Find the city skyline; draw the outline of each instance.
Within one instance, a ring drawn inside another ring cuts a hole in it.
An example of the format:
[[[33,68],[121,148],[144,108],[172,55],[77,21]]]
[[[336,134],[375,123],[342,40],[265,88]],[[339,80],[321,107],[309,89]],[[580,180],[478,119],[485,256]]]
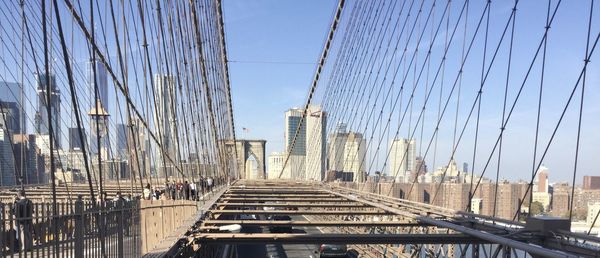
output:
[[[600,7],[595,0],[571,1],[457,1],[319,0],[297,1],[260,0],[118,1],[21,1],[0,1],[0,221],[0,253],[10,256],[97,257],[238,257],[466,257],[498,256],[553,257],[597,256],[600,245],[600,175],[596,160],[600,150],[600,61]]]
[[[230,54],[235,116],[238,120],[237,133],[239,138],[268,139],[267,153],[283,150],[285,145],[283,134],[279,128],[282,112],[291,106],[301,106],[305,99],[305,93],[310,85],[316,59],[329,21],[331,12],[335,7],[335,1],[296,3],[275,3],[266,1],[247,3],[225,3],[224,8],[231,16],[226,16],[227,30],[230,34],[228,50]],[[534,169],[532,156],[537,104],[537,87],[540,68],[536,66],[507,129],[503,141],[504,149],[516,150],[510,153],[503,152],[501,173],[505,178],[515,181],[520,179],[529,180]],[[479,174],[482,170],[499,132],[503,101],[495,96],[503,96],[505,75],[491,74],[483,98],[489,104],[482,106],[478,152],[486,153],[472,159],[474,128],[468,128],[455,155],[454,160],[467,163]],[[547,143],[560,113],[556,104],[563,105],[567,98],[562,95],[569,93],[561,86],[574,84],[565,75],[572,77],[579,67],[560,67],[557,63],[548,68],[545,80],[549,85],[543,96],[549,100],[542,102],[539,148]],[[561,135],[576,131],[576,108],[572,105],[543,163],[555,171],[557,181],[569,181],[572,175],[574,155],[567,155],[576,148],[573,140]],[[597,174],[593,156],[600,144],[600,137],[593,132],[600,130],[600,122],[594,118],[600,109],[597,102],[586,101],[600,97],[599,89],[587,87],[582,132],[587,138],[580,146],[578,174]],[[454,121],[443,121],[441,125],[436,159],[433,163],[434,144],[424,160],[431,167],[447,165],[453,145],[453,138],[457,138],[471,103],[459,105],[458,127],[454,136]],[[588,7],[578,3],[561,10],[558,24],[552,28],[554,35],[565,34],[570,37],[550,37],[549,45],[554,49],[569,43],[569,39],[585,38],[585,24],[566,19],[567,15],[575,14]],[[533,2],[520,3],[519,10],[530,14],[535,23],[522,24],[523,28],[516,32],[516,39],[534,45],[539,35],[524,37],[528,30],[537,31],[544,26],[545,16]],[[462,78],[463,85],[480,85],[479,74],[474,72],[481,70],[481,64],[469,63],[468,70],[474,74]],[[420,130],[412,138],[406,128],[402,128],[398,137],[419,139],[419,151],[423,156],[431,135],[420,137]],[[575,63],[584,55],[565,47],[566,52],[554,53],[552,60],[564,60]],[[526,70],[518,60],[529,58],[533,49],[515,49],[513,64],[519,64],[513,70]],[[522,74],[513,74],[509,90],[509,102],[515,97]],[[508,16],[508,2],[491,10],[492,17]],[[424,115],[427,121],[435,121],[438,111],[437,107],[428,107]],[[461,99],[473,99],[478,91],[473,88],[461,90]],[[588,80],[594,85],[600,82],[600,73],[587,72]],[[447,116],[454,120],[456,105],[454,100],[449,104]],[[316,104],[320,100],[326,85],[322,83],[315,94]],[[275,41],[260,40],[275,31],[281,32]],[[495,174],[496,159],[492,159],[485,174]],[[490,33],[500,33],[502,23],[490,25]],[[364,133],[364,123],[360,129],[357,121],[348,129]],[[473,59],[481,59],[482,51],[478,50],[470,54]],[[495,67],[506,67],[506,59],[496,61]],[[253,100],[266,98],[274,101],[258,104]],[[477,10],[482,8],[483,3],[475,3],[470,7]],[[283,16],[290,18],[277,23],[270,22]],[[519,148],[523,140],[528,140],[527,148]],[[460,49],[453,49],[453,56],[461,55]],[[328,133],[332,132],[331,123],[338,122],[331,117]],[[309,14],[313,17],[309,22],[301,18]],[[582,176],[577,176],[576,182],[582,184]],[[473,31],[475,26],[469,23],[469,32]],[[383,167],[383,159],[379,159],[379,167]],[[373,148],[377,147],[378,142],[372,141]],[[262,10],[248,13],[247,9]],[[325,73],[321,78],[327,79],[329,75]],[[463,42],[462,36],[455,41]],[[404,122],[408,125],[408,114]],[[241,127],[251,129],[244,132]],[[420,105],[413,108],[419,111]],[[262,78],[271,78],[267,82]],[[440,51],[439,44],[435,50]],[[413,115],[415,121],[418,114]]]
[[[281,112],[291,105],[300,106],[313,71],[314,61],[319,54],[322,37],[327,29],[330,13],[335,6],[335,1],[325,1],[318,3],[300,3],[296,6],[286,3],[225,3],[223,8],[235,18],[225,17],[227,25],[226,29],[232,35],[227,38],[230,55],[235,117],[239,119],[236,134],[241,138],[260,138],[268,140],[267,152],[284,149],[285,142],[281,130],[276,130]],[[586,102],[582,132],[588,138],[581,146],[579,169],[587,174],[596,174],[592,154],[597,152],[596,146],[600,143],[600,136],[593,134],[600,126],[592,117],[600,108],[596,102]],[[514,119],[515,128],[508,128],[504,144],[512,148],[519,145],[519,139],[532,139],[531,135],[523,132],[532,130],[532,119],[530,110],[535,109],[534,90],[524,92],[523,107],[518,106]],[[559,153],[574,148],[573,142],[559,135],[543,163],[559,171],[560,180],[567,181],[572,169],[573,158]],[[504,157],[510,161],[502,169],[510,180],[527,179],[523,174],[532,174],[532,160],[525,159],[533,152],[532,147],[519,153],[505,153]],[[35,124],[32,119],[37,109],[34,94],[36,81],[31,74],[24,74],[25,106],[25,123],[26,133],[34,132]],[[89,54],[85,47],[72,47],[77,88],[88,85]],[[540,145],[547,142],[552,128],[543,125],[557,120],[557,111],[551,103],[564,102],[564,98],[549,89],[551,101],[542,103],[546,111],[542,115]],[[125,121],[125,112],[117,112],[117,106],[123,106],[123,98],[117,99],[112,78],[108,78],[108,98],[112,100],[107,110],[111,115],[111,128],[115,128],[117,121]],[[71,121],[72,107],[63,101],[61,112],[63,133],[58,138],[65,143],[69,137],[64,131],[75,122]],[[62,92],[68,93],[68,86],[64,72],[59,66],[61,59],[53,60],[51,72],[57,74],[57,83]],[[486,164],[483,156],[473,162],[468,151],[459,148],[454,159],[475,164],[475,171],[481,171],[482,167],[477,164]],[[6,65],[0,69],[0,81],[21,82],[20,75],[9,70],[10,66]],[[244,39],[263,36],[271,30],[282,31],[281,37],[272,42],[262,40],[248,41]],[[499,115],[487,116],[483,115],[481,128],[499,128]],[[556,72],[557,68],[550,66],[547,81],[555,85],[572,83],[560,78],[553,78],[553,74],[563,74],[570,71]],[[450,156],[453,135],[445,135],[439,145],[447,147],[436,156]],[[258,99],[256,93],[277,95],[268,95],[274,102],[251,106],[255,103],[243,98],[250,95],[249,99]],[[567,114],[566,120],[560,131],[574,131],[574,109]],[[565,32],[569,28],[580,28],[572,21],[567,20],[552,28],[559,33]],[[598,83],[599,79],[595,64],[591,62],[588,79],[593,85]],[[574,4],[561,11],[570,15],[585,7],[579,4]],[[430,154],[424,160],[433,167],[441,166],[448,161],[436,160],[434,165]],[[258,81],[268,76],[257,76],[276,68],[275,76],[267,81]],[[592,87],[585,92],[592,100],[600,95],[597,89]],[[135,102],[144,103],[145,93],[137,94],[137,89],[133,89]],[[285,16],[293,17],[281,23],[270,23],[271,19]],[[573,60],[577,54],[569,52],[553,58],[566,56],[565,60]],[[83,98],[81,105],[86,109],[92,106],[90,98]],[[496,132],[482,132],[482,138],[495,138]],[[562,44],[568,37],[552,39],[556,47]],[[480,150],[490,151],[490,144],[482,140]],[[530,3],[523,3],[520,9],[527,11],[535,7]],[[434,109],[427,109],[425,116],[431,118],[437,115]],[[314,18],[307,22],[300,18],[309,12]],[[491,10],[493,15],[505,15],[501,8]],[[472,140],[466,139],[460,146],[473,145]],[[579,35],[583,31],[571,30],[568,35]],[[244,13],[250,7],[254,10],[265,10],[260,12]],[[544,14],[532,12],[533,18],[539,18]],[[258,35],[249,35],[244,31],[257,31]],[[360,132],[365,130],[354,126],[350,129]],[[282,30],[283,26],[302,29]],[[465,78],[465,81],[474,82],[477,78]],[[117,140],[113,131],[111,142]],[[131,53],[135,58],[139,57],[140,53]],[[576,177],[577,182],[582,183],[582,177]],[[405,133],[398,137],[411,138]],[[493,90],[484,94],[496,95]],[[3,45],[2,49],[10,49],[9,45]],[[267,12],[277,8],[280,12]],[[251,47],[257,51],[245,51]],[[317,91],[317,99],[323,94]],[[251,18],[252,23],[243,23]],[[479,8],[479,4],[474,4],[473,8]],[[244,132],[242,127],[251,129]],[[262,49],[270,49],[269,54]],[[454,126],[446,124],[446,129]],[[136,79],[130,73],[131,80]],[[9,95],[18,95],[18,91]],[[474,134],[471,128],[468,134]],[[241,43],[250,42],[248,46]],[[254,88],[261,84],[259,90]],[[525,26],[531,28],[534,24]],[[383,160],[378,165],[382,166]]]

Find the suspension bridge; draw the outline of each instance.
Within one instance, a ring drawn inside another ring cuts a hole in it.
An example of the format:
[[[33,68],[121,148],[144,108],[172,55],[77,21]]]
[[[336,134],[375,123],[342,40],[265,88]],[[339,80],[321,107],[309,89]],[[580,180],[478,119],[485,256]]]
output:
[[[600,257],[600,177],[597,172],[599,99],[600,67],[594,62],[600,37],[600,8],[597,1],[540,1],[336,0],[320,52],[307,88],[305,101],[285,112],[284,151],[267,154],[267,140],[239,138],[234,109],[235,81],[230,80],[230,61],[226,13],[223,0],[153,1],[24,0],[0,2],[0,257]],[[550,171],[564,182],[548,182]]]

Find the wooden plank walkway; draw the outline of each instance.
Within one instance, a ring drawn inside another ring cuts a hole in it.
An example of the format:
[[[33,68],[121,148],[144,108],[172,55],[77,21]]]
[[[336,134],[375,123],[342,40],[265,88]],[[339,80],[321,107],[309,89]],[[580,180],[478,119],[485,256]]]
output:
[[[155,258],[164,257],[167,253],[180,239],[184,237],[186,232],[203,216],[205,212],[209,211],[214,206],[221,195],[229,189],[229,186],[225,186],[210,193],[205,194],[202,198],[206,200],[199,208],[196,214],[187,219],[175,230],[167,237],[158,243],[155,248],[148,253],[142,257],[149,258]]]

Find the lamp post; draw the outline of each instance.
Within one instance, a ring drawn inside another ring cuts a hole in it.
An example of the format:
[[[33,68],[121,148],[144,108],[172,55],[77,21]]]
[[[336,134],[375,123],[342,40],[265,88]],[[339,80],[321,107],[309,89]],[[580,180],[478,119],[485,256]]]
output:
[[[108,119],[109,115],[103,107],[99,99],[96,99],[96,106],[90,110],[88,114],[91,118],[91,130],[96,130],[98,153],[99,177],[100,197],[103,193],[102,158],[102,153],[101,138],[108,134]]]

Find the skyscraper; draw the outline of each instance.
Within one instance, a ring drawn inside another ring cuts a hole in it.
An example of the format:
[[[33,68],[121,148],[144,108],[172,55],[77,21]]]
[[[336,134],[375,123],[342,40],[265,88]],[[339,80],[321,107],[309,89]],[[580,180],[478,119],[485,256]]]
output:
[[[328,165],[328,171],[347,172],[351,172],[353,175],[353,181],[357,182],[361,182],[365,181],[367,161],[366,156],[366,150],[367,146],[366,139],[359,133],[346,131],[346,124],[340,122],[336,127],[335,132],[330,135]]]
[[[162,149],[157,147],[157,166],[162,167],[166,164],[167,168],[175,166],[178,161],[178,157],[177,152],[178,148],[177,144],[176,117],[177,110],[176,109],[177,102],[174,76],[166,75],[160,75],[156,74],[154,81],[156,93],[156,104],[157,109],[154,116],[156,129],[155,133],[160,134]],[[166,175],[171,176],[173,169],[167,169],[162,171],[159,169],[160,176]]]
[[[314,105],[309,105],[305,119],[301,126],[292,151],[285,168],[290,169],[289,173],[291,178],[321,181],[325,177],[326,153],[325,145],[326,137],[325,133],[326,129],[326,113],[322,111],[320,106]],[[300,123],[304,110],[299,108],[293,108],[285,112],[285,126],[284,137],[286,150],[285,153],[290,153],[296,132]]]
[[[96,61],[96,62],[87,62],[87,79],[90,86],[90,96],[95,96],[95,88],[96,82],[98,87],[98,99],[100,100],[103,107],[108,110],[109,104],[108,91],[107,76],[107,72],[105,67],[102,62]],[[94,63],[95,63],[96,73],[96,78],[94,78]]]
[[[22,133],[21,126],[22,124],[20,106],[15,102],[8,102],[0,101],[0,126],[9,130],[11,134],[18,134]]]
[[[43,161],[40,166],[38,161],[41,157],[36,148],[35,139],[35,135],[15,134],[13,137],[13,144],[15,156],[15,160],[17,169],[17,174],[23,176],[23,184],[34,184],[43,183],[44,171]]]
[[[303,109],[297,108],[293,108],[285,112],[285,128],[284,132],[285,150],[284,162],[283,164],[284,168],[291,178],[300,179],[305,177],[306,166],[306,120],[302,125],[299,131],[292,151],[290,151],[298,127],[303,113]],[[286,157],[289,153],[290,157]]]
[[[121,159],[125,159],[127,156],[127,125],[123,124],[117,124],[116,127],[116,141],[117,157]]]
[[[403,182],[409,180],[412,178],[410,174],[415,166],[416,156],[416,142],[414,139],[408,140],[410,139],[399,138],[401,139],[394,139],[391,144],[390,155],[389,159],[390,161],[389,170],[391,176],[395,176],[402,180],[400,181]]]
[[[69,150],[83,150],[82,142],[80,137],[79,128],[68,128],[69,144]],[[83,136],[84,142],[86,138],[87,139],[86,135],[85,130],[82,129]]]
[[[288,153],[291,147],[299,124],[303,113],[303,109],[297,108],[293,108],[285,112],[285,126],[284,137],[286,153],[287,151]],[[306,120],[300,128],[298,135],[294,144],[294,148],[291,153],[293,155],[306,155]]]
[[[20,92],[22,88],[21,85],[22,84],[10,82],[0,81],[0,101],[7,102],[12,102],[19,103],[19,105],[21,105],[20,96]]]
[[[14,155],[12,151],[11,142],[5,128],[0,128],[0,186],[10,186],[15,185],[17,181],[15,175],[15,162]]]
[[[343,172],[353,172],[354,175],[353,180],[355,182],[364,182],[366,178],[366,140],[361,133],[349,132],[347,138],[347,140],[345,144],[343,158]]]
[[[339,171],[343,171],[344,153],[345,145],[347,141],[348,134],[346,131],[346,124],[342,123],[338,123],[338,125],[336,125],[336,129],[334,133],[330,135],[328,163],[328,170]]]
[[[25,116],[22,103],[21,96],[22,87],[20,83],[15,83],[0,81],[0,106],[1,112],[5,115],[6,123],[6,128],[10,130],[11,134],[19,134],[24,132],[24,128],[23,120]],[[0,123],[4,124],[4,119],[0,116]]]
[[[57,149],[61,147],[61,138],[62,134],[61,127],[61,105],[60,91],[56,85],[56,79],[54,75],[49,75],[49,78],[46,74],[36,75],[37,92],[38,96],[37,109],[35,116],[36,133],[43,135],[49,135],[49,128],[50,122],[48,118],[48,113],[47,108],[50,107],[50,112],[52,116],[52,121],[51,121],[53,129],[55,146]],[[50,84],[50,102],[47,101],[47,79]]]
[[[320,106],[310,105],[307,112],[306,123],[306,171],[304,179],[311,180],[322,181],[325,175],[326,157],[326,126],[327,116],[326,112],[322,111]]]

